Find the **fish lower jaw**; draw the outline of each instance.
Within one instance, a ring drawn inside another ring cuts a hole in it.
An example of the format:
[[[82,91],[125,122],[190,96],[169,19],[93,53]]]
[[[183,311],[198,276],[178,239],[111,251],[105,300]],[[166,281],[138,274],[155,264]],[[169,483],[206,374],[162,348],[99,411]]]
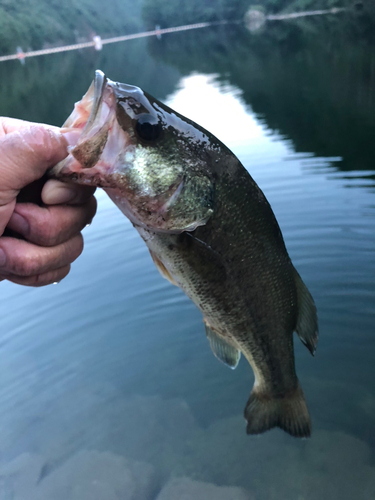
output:
[[[50,172],[50,177],[58,179],[64,182],[72,182],[84,185],[105,188],[117,187],[115,181],[110,173],[111,165],[101,162],[90,168],[83,168],[80,162],[75,159],[73,155],[69,155],[68,157],[57,164]]]

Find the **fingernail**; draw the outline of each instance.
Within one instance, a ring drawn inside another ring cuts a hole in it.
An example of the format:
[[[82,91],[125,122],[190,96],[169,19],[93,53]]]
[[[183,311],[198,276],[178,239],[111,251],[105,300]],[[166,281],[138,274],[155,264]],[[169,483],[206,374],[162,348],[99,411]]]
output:
[[[7,258],[6,259],[6,255],[3,249],[0,248],[0,267],[1,267],[5,266]]]
[[[65,128],[67,129],[61,129],[61,133],[64,137],[70,147],[75,146],[76,146],[79,139],[82,134],[82,130],[80,129],[71,129]]]
[[[30,228],[29,223],[24,217],[19,214],[15,212],[14,212],[11,217],[7,226],[10,229],[26,237],[29,232]]]
[[[77,195],[77,193],[75,189],[71,187],[67,184],[65,185],[61,183],[55,185],[50,189],[43,194],[43,201],[47,204],[52,204],[50,205],[59,204],[64,204],[72,201]]]

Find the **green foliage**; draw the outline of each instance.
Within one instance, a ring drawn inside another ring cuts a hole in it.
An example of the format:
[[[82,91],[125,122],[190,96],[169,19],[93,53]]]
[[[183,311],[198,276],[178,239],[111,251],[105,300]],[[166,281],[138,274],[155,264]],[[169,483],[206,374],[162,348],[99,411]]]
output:
[[[22,0],[0,0],[0,54],[13,53],[18,45],[25,49],[38,49],[45,45],[55,45],[63,43],[74,43],[80,37],[88,38],[95,32],[103,37],[139,31],[143,26],[141,14],[148,28],[152,29],[157,25],[168,27],[206,21],[243,20],[246,11],[253,5],[250,0],[108,0],[103,7],[103,0]],[[253,0],[254,5],[268,13],[328,8],[338,6],[351,6],[354,0]],[[375,9],[373,0],[362,0],[367,9]]]
[[[350,0],[290,0],[285,11],[287,12],[310,11],[310,10],[329,9],[336,7],[351,7],[354,1]]]
[[[78,37],[87,37],[95,33],[105,36],[119,35],[140,30],[142,26],[140,12],[141,0],[109,0],[103,9],[103,0],[67,0],[63,2],[57,0],[0,0],[0,54],[13,53],[18,45],[25,49],[37,49],[47,44],[74,43]]]
[[[144,0],[143,4],[142,13],[146,25],[151,28],[157,25],[164,27],[169,27],[205,21],[210,22],[222,20],[242,20],[246,12],[250,8],[262,9],[266,13],[278,13],[302,11],[321,9],[329,9],[335,7],[347,7],[351,8],[356,0],[252,0],[209,0],[176,0],[171,2],[170,0]],[[374,5],[373,0],[363,0],[363,4]]]
[[[249,6],[249,0],[207,0],[203,2],[200,0],[177,0],[172,2],[167,0],[144,0],[143,5],[142,12],[145,23],[150,28],[160,24],[161,28],[201,22],[227,20],[241,20]]]

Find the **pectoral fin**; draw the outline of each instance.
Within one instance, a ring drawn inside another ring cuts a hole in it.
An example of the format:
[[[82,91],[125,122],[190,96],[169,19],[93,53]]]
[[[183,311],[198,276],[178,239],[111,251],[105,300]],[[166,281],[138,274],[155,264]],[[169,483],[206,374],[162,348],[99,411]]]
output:
[[[240,359],[241,353],[238,349],[231,345],[224,339],[212,330],[205,321],[205,328],[207,337],[214,355],[221,361],[225,364],[232,369],[236,368],[238,364]]]
[[[296,332],[303,343],[308,348],[312,355],[314,355],[318,339],[318,324],[316,307],[312,297],[304,283],[296,270],[295,270],[295,282],[297,291],[298,309],[298,317],[297,321]]]
[[[150,253],[154,263],[157,269],[159,270],[160,274],[172,284],[176,286],[178,286],[173,277],[160,259],[150,250]]]

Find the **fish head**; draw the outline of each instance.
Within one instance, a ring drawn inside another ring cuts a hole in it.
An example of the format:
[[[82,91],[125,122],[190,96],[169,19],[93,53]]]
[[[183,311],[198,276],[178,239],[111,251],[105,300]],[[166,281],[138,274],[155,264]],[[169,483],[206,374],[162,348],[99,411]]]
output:
[[[209,165],[218,146],[205,130],[172,110],[139,88],[134,86],[111,81],[100,71],[96,71],[94,80],[90,87],[64,124],[64,129],[80,129],[80,134],[77,144],[70,148],[68,157],[54,167],[51,172],[52,177],[87,185],[102,187],[133,224],[161,232],[173,232],[192,231],[197,227],[205,224],[213,213],[214,193],[214,179]]]

